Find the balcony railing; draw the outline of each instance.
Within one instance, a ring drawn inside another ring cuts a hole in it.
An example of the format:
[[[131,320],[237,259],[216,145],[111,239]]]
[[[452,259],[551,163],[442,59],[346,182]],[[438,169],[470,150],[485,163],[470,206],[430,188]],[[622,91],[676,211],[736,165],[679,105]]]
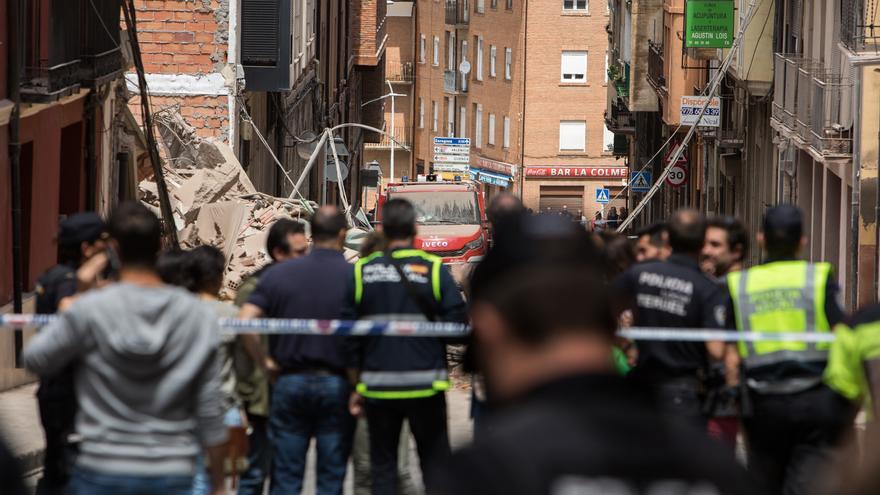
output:
[[[446,0],[445,7],[445,23],[457,27],[466,27],[469,23],[470,9],[469,11],[470,0]]]
[[[632,114],[625,104],[619,99],[615,99],[605,113],[605,119],[606,125],[610,131],[622,134],[634,133],[634,119]]]
[[[120,47],[120,0],[91,0],[91,4],[86,7],[82,54],[81,61],[82,79],[85,85],[93,87],[117,76],[123,69],[123,59]]]
[[[615,51],[609,64],[607,72],[609,81],[615,89],[618,96],[625,99],[629,97],[630,83],[630,67],[629,63],[619,60],[617,51]]]
[[[394,144],[396,148],[409,148],[412,144],[411,129],[407,126],[401,126],[399,125],[394,127]],[[392,142],[389,136],[380,133],[380,138],[378,142],[372,143],[365,143],[365,147],[372,149],[390,149]],[[391,128],[385,125],[384,129],[387,134],[392,134]]]
[[[736,128],[739,121],[736,119],[734,114],[736,107],[735,97],[731,94],[723,94],[720,96],[721,104],[721,115],[720,126],[716,131],[716,138],[720,147],[731,149],[739,149],[743,147],[744,143],[744,135],[741,129]]]
[[[21,94],[24,101],[50,101],[73,91],[80,85],[80,57],[82,53],[82,22],[85,6],[82,0],[28,0],[25,5],[26,24],[25,29],[26,34],[25,61]],[[49,26],[48,30],[43,29],[44,23]],[[48,14],[48,22],[44,17]]]
[[[649,40],[648,61],[648,71],[647,80],[655,89],[659,93],[664,94],[667,92],[666,85],[666,81],[664,67],[664,61],[663,46]]]
[[[466,93],[468,90],[468,84],[467,77],[463,75],[459,72],[454,70],[446,69],[444,72],[444,92],[452,94]]]
[[[838,73],[824,70],[811,79],[811,147],[822,156],[846,156],[852,154],[852,119],[850,108],[852,85],[851,79]]]
[[[811,140],[812,121],[813,117],[811,82],[814,77],[819,76],[826,70],[821,62],[813,60],[802,60],[797,72],[796,87],[796,96],[797,100],[796,113],[796,132],[798,137],[805,143],[809,143]]]
[[[841,0],[840,36],[842,43],[853,51],[876,50],[880,49],[880,9],[876,8],[875,1],[871,1],[872,6],[866,10],[865,0]]]
[[[412,82],[414,79],[414,67],[412,62],[404,62],[402,63],[390,63],[386,65],[386,78],[392,82]]]

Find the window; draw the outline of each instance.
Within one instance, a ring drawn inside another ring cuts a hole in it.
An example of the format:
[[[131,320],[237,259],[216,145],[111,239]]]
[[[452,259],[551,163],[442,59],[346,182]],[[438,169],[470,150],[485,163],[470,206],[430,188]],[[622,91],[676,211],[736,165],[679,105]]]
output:
[[[432,101],[432,129],[431,127],[432,132],[436,132],[438,129],[438,106],[437,101]]]
[[[425,63],[426,51],[426,36],[423,34],[420,35],[419,54],[419,63]]]
[[[425,113],[424,102],[423,98],[419,97],[419,123],[418,127],[420,128],[424,128],[424,115]]]
[[[493,9],[497,9],[498,0],[491,0],[490,3],[491,8]]]
[[[448,32],[446,33],[447,41],[447,70],[455,70],[455,51],[456,46],[455,41],[455,37],[454,33]]]
[[[603,151],[608,153],[613,152],[614,138],[614,133],[609,130],[607,126],[603,126],[603,145],[604,143]]]
[[[474,134],[475,148],[482,148],[482,124],[483,108],[481,104],[474,104],[474,111],[475,121]]]
[[[435,66],[439,66],[440,52],[440,42],[438,37],[434,36],[433,39],[433,43],[432,64]]]
[[[475,5],[475,12],[480,13],[482,13],[481,14],[485,12],[485,0],[476,0]]]
[[[497,47],[493,45],[490,45],[489,73],[490,77],[496,77],[496,63]]]
[[[568,83],[586,83],[587,65],[587,51],[563,51],[561,59],[561,81]]]
[[[467,137],[467,112],[465,106],[460,106],[459,125],[459,137]]]
[[[495,145],[495,114],[490,113],[488,117],[488,136],[487,141],[488,145],[493,146]]]
[[[483,40],[482,36],[477,36],[475,43],[476,50],[475,59],[476,63],[475,72],[475,76],[476,80],[481,81],[483,80]]]
[[[455,118],[454,103],[452,99],[446,97],[447,115],[447,137],[455,137],[455,131],[454,122]]]
[[[511,78],[512,54],[512,48],[505,48],[505,79],[510,80]]]
[[[467,40],[461,40],[461,47],[460,58],[462,63],[468,60],[468,44]],[[467,91],[469,79],[467,74],[459,73],[458,77],[462,78],[461,79],[461,87],[462,91]],[[460,65],[455,69],[459,71]]]
[[[609,58],[609,52],[610,51],[606,50],[605,55],[605,60],[604,81],[606,85],[608,82],[608,78]]]
[[[512,10],[513,8],[513,0],[506,0],[506,9],[508,10]]]
[[[461,43],[461,50],[460,57],[461,61],[465,61],[468,60],[468,41],[466,40],[462,40]]]
[[[559,128],[560,143],[559,147],[560,151],[585,151],[586,134],[585,121],[561,121]]]
[[[568,11],[588,11],[588,0],[563,0],[563,10]]]
[[[505,116],[503,120],[503,138],[502,147],[506,149],[510,147],[510,118]]]

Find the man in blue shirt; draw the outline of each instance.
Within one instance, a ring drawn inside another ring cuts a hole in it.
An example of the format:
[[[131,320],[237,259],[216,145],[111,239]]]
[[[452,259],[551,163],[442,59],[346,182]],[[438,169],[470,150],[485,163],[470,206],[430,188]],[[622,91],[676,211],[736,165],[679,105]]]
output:
[[[345,377],[345,364],[342,337],[328,336],[272,335],[269,342],[270,356],[264,356],[256,335],[247,335],[244,341],[248,351],[275,379],[270,416],[270,427],[274,448],[271,481],[271,495],[298,494],[302,489],[307,452],[311,439],[315,438],[318,452],[317,475],[317,493],[321,495],[342,494],[353,429],[353,420],[347,409],[350,388]],[[338,319],[345,300],[347,283],[352,276],[352,267],[344,258],[342,253],[347,226],[346,218],[334,207],[323,207],[317,211],[311,222],[313,249],[308,256],[275,264],[263,274],[255,290],[241,310],[241,318],[271,317],[275,318]]]

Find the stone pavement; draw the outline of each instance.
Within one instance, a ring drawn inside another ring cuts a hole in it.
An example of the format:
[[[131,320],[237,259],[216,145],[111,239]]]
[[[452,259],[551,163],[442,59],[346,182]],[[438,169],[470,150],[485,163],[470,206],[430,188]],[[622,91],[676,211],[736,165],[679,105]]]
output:
[[[35,395],[37,385],[33,384],[16,388],[0,393],[0,431],[13,452],[19,460],[25,473],[36,474],[41,466],[44,442]],[[472,434],[472,423],[469,417],[470,405],[470,389],[454,388],[448,392],[449,428],[453,449],[459,448],[470,442]],[[305,482],[304,494],[315,494],[314,465],[315,461],[314,448],[309,453],[307,474]],[[421,481],[415,445],[411,440],[410,453],[411,459],[410,465],[414,472],[414,481],[419,485]],[[349,475],[346,481],[345,495],[353,494],[353,485],[349,468]],[[29,481],[32,486],[36,480],[32,475]]]
[[[18,459],[25,473],[40,469],[44,447],[44,441],[35,394],[37,387],[36,383],[4,391],[0,395],[0,433]]]

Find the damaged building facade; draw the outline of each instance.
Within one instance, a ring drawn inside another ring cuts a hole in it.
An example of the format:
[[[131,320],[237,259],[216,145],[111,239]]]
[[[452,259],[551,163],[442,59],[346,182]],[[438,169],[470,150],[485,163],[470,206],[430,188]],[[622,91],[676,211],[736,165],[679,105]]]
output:
[[[260,1],[201,0],[195,2],[138,0],[137,4],[141,45],[154,112],[175,107],[199,137],[216,137],[231,146],[257,190],[274,196],[288,196],[302,172],[315,143],[309,142],[326,128],[354,122],[381,127],[382,107],[361,109],[361,102],[382,94],[384,82],[385,2],[373,0],[294,0]],[[356,198],[364,142],[378,142],[379,136],[353,127],[343,127],[336,133],[348,155],[342,159],[351,171],[344,184],[350,198]],[[319,166],[314,167],[298,192],[310,200],[336,202],[336,187],[323,188],[325,177],[322,155]],[[135,108],[136,98],[129,102]]]

